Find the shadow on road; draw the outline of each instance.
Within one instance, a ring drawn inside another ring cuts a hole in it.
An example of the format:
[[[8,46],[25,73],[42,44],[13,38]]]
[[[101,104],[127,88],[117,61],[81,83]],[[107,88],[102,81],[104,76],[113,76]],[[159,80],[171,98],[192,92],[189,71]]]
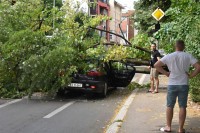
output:
[[[90,101],[95,100],[99,100],[114,99],[126,96],[130,96],[129,95],[132,91],[126,88],[118,88],[116,89],[110,89],[108,92],[107,97],[103,98],[98,94],[92,93],[88,93],[80,92],[76,91],[66,92],[61,95],[57,95],[56,98],[57,99],[64,99],[62,100],[66,99],[65,100],[69,99],[82,100],[88,100],[88,101],[92,100]]]

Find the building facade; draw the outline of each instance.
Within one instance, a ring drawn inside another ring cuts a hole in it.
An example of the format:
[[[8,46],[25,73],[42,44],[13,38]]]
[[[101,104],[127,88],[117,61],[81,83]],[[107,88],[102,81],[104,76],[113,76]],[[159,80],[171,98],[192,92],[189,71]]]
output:
[[[118,34],[121,34],[120,27],[119,29],[119,24],[121,24],[122,13],[122,9],[124,9],[124,7],[119,3],[114,0],[110,0],[109,2],[110,8],[110,16],[112,19],[110,22],[110,31]],[[120,43],[121,38],[114,35],[110,34],[110,42]]]
[[[97,4],[93,3],[96,1],[94,0],[89,0],[90,4],[92,4],[92,5],[89,9],[89,15],[92,16],[101,15],[105,15],[110,16],[110,9],[109,0],[97,0]],[[109,20],[105,20],[107,21],[102,21],[100,25],[99,24],[98,28],[103,29],[109,31],[110,29],[110,24]],[[110,37],[109,33],[104,33],[106,32],[99,31],[99,33],[101,37],[105,37],[108,42],[110,41]]]
[[[122,30],[124,35],[126,39],[130,41],[130,39],[134,37],[134,22],[132,18],[132,17],[134,13],[134,12],[135,11],[131,10],[126,11],[128,12],[122,13],[122,20],[121,18],[122,24]],[[121,43],[125,44],[125,40],[124,42],[123,39]]]

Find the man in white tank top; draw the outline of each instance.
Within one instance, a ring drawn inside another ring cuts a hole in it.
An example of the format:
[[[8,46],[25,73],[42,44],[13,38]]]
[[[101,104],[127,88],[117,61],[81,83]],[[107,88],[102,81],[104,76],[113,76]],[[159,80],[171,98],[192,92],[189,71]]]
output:
[[[184,133],[185,131],[183,128],[185,121],[186,115],[186,111],[188,95],[189,88],[188,84],[189,78],[195,77],[199,72],[200,74],[200,64],[199,64],[197,59],[194,58],[191,54],[184,52],[185,46],[184,41],[180,40],[178,40],[175,45],[176,51],[172,53],[165,56],[154,65],[155,68],[160,72],[169,77],[169,80],[167,94],[167,110],[166,108],[167,123],[166,127],[162,127],[159,131],[167,132],[171,132],[171,126],[173,115],[173,109],[176,102],[176,98],[178,97],[178,101],[180,109],[179,114],[179,128],[178,132],[180,133]],[[191,65],[196,69],[189,74],[189,69]],[[167,65],[169,72],[165,71],[162,67],[162,66]]]

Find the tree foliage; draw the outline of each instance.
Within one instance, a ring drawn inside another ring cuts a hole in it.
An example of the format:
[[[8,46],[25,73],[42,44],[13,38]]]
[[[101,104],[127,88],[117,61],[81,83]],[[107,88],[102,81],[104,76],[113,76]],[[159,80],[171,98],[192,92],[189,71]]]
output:
[[[147,33],[154,29],[154,26],[156,22],[156,20],[152,19],[152,17],[151,15],[155,9],[160,8],[164,11],[165,11],[170,7],[171,3],[171,1],[169,0],[159,0],[159,2],[158,4],[158,0],[138,0],[138,1],[134,3],[135,12],[134,15],[134,20],[136,24],[135,27],[138,31],[139,29],[139,33]],[[167,21],[167,17],[165,17],[165,18],[160,21],[163,22]]]
[[[173,45],[176,39],[182,39],[185,41],[186,45],[186,51],[190,53],[200,60],[200,40],[199,35],[200,37],[200,31],[198,30],[200,27],[200,3],[195,1],[183,0],[185,1],[173,1],[173,3],[169,10],[166,12],[166,16],[170,17],[173,21],[163,24],[162,28],[158,33],[161,37],[161,43],[165,49],[170,53],[173,49]],[[200,95],[199,97],[200,91],[200,85],[198,81],[200,80],[199,76],[190,81],[192,98],[195,101],[200,101]]]
[[[50,4],[42,0],[19,0],[12,6],[8,0],[2,0],[0,4],[1,11],[0,14],[0,60],[1,58],[0,67],[0,95],[7,97],[19,97],[27,93],[32,94],[33,91],[37,90],[48,92],[53,94],[61,87],[67,85],[70,81],[71,74],[81,68],[83,69],[87,64],[83,61],[87,56],[87,49],[100,42],[100,40],[96,33],[90,35],[91,31],[87,28],[90,26],[97,26],[102,21],[109,18],[105,16],[98,16],[94,18],[88,17],[87,15],[79,13],[80,3],[76,3],[73,8],[69,3],[69,0],[60,8],[56,7],[52,9]],[[47,37],[45,33],[49,32],[53,33],[51,37]],[[56,24],[52,27],[53,20]]]
[[[134,37],[131,41],[132,42],[132,46],[139,46],[146,49],[150,49],[151,39],[152,38],[148,38],[148,34],[142,33],[144,34],[139,34]],[[140,50],[133,48],[131,48],[131,53],[130,57],[139,59],[148,60],[149,60],[150,56],[150,54]]]
[[[200,60],[200,41],[199,37],[200,35],[200,31],[198,30],[200,25],[200,4],[198,1],[192,0],[183,0],[179,1],[175,0],[169,0],[167,5],[162,4],[165,7],[161,8],[165,11],[165,17],[161,20],[160,25],[161,23],[161,28],[158,32],[153,34],[160,37],[160,47],[164,48],[167,53],[173,52],[174,50],[174,44],[176,40],[181,39],[185,41],[186,45],[186,51],[190,53]],[[138,28],[140,31],[140,33],[146,33],[151,26],[153,20],[155,22],[154,18],[151,15],[152,11],[149,9],[152,9],[157,6],[154,0],[150,2],[145,1],[141,0],[136,3],[135,9],[136,7],[136,21],[138,24]],[[198,76],[190,81],[191,89],[191,95],[194,101],[200,101],[199,93],[200,93],[199,83],[200,77]],[[147,4],[144,3],[146,2]]]

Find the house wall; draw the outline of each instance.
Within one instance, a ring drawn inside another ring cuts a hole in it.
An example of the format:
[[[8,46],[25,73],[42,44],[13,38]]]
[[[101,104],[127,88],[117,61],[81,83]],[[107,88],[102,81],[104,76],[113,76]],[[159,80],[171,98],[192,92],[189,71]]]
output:
[[[127,12],[122,14],[122,30],[125,35],[128,41],[129,40],[130,41],[132,37],[133,39],[134,35],[134,22],[131,17],[133,16],[134,11],[132,10],[131,10],[127,11]]]
[[[110,22],[110,31],[118,34],[121,34],[119,27],[120,21],[121,23],[122,11],[123,7],[117,3],[116,2],[115,0],[111,0],[109,1],[110,7],[110,15],[112,18],[112,20]],[[120,43],[120,38],[114,35],[110,35],[111,38],[110,41],[118,43]]]

